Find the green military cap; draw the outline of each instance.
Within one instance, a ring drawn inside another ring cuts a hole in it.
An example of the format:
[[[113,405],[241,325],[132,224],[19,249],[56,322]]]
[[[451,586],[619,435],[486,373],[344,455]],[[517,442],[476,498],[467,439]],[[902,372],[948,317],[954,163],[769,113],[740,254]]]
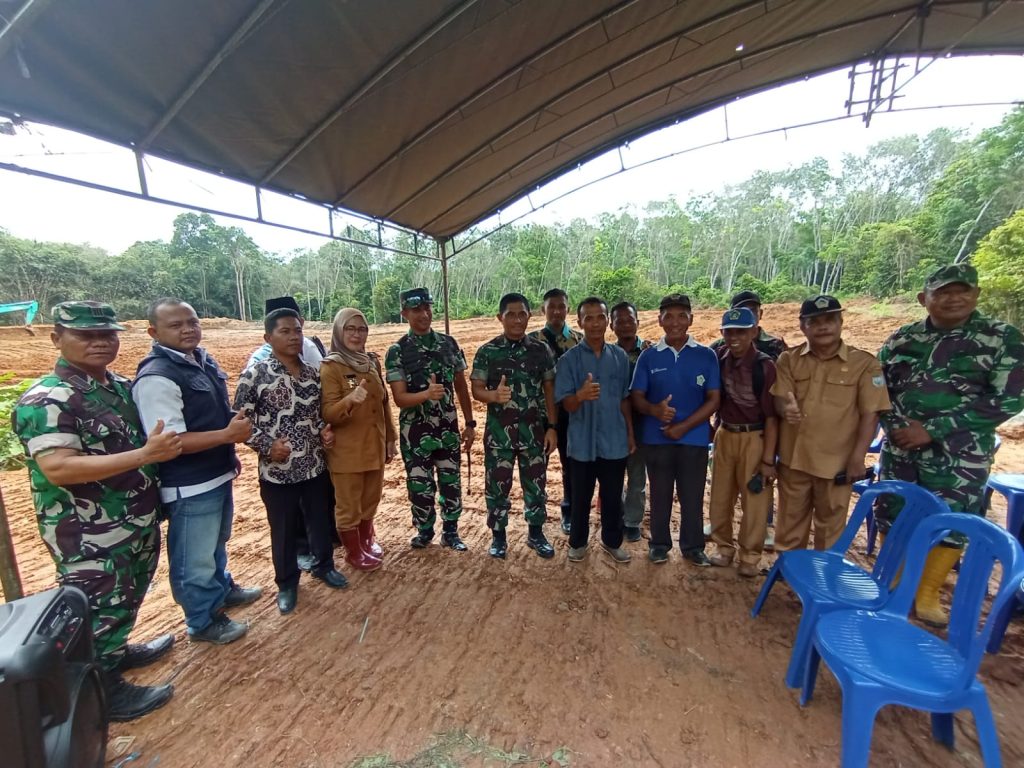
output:
[[[428,289],[423,287],[406,290],[400,293],[401,309],[410,308],[415,308],[423,304],[433,304],[434,301]]]
[[[125,327],[117,322],[116,314],[112,306],[105,303],[93,301],[67,301],[55,305],[51,311],[54,324],[67,328],[82,330],[110,330],[125,331]]]
[[[978,276],[976,268],[966,263],[960,263],[943,266],[937,269],[926,278],[925,285],[925,290],[931,291],[955,283],[961,283],[973,287],[978,287]]]

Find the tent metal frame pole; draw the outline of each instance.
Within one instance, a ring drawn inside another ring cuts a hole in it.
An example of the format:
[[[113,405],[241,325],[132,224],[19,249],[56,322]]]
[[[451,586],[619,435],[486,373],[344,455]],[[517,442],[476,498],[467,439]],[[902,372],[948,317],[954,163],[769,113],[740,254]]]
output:
[[[37,17],[51,4],[53,0],[28,0],[10,19],[6,26],[0,29],[0,59],[5,56],[10,47],[17,44],[19,34],[26,31]]]
[[[450,297],[449,290],[448,269],[447,240],[439,239],[436,242],[441,266],[442,288],[442,292],[444,303],[444,311],[445,333],[450,335]]]
[[[3,499],[2,490],[0,490],[0,586],[3,590],[5,602],[9,602],[23,598],[23,591],[14,551],[6,509]]]

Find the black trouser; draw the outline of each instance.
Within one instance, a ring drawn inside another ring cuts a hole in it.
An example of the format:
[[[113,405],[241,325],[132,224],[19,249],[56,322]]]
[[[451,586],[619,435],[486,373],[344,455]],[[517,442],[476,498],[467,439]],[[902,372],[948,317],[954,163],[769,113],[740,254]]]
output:
[[[295,588],[298,584],[300,575],[296,560],[296,525],[301,518],[304,523],[309,539],[310,550],[314,558],[312,570],[316,575],[334,569],[331,531],[333,524],[333,511],[327,506],[329,475],[325,472],[311,480],[290,484],[279,484],[260,480],[260,494],[266,508],[271,535],[272,556],[275,570],[275,581],[279,589]]]
[[[705,544],[703,532],[703,501],[705,489],[709,451],[706,446],[644,444],[644,452],[650,489],[650,525],[651,531],[650,546],[668,549],[672,547],[670,524],[674,491],[678,496],[681,512],[680,535],[680,549],[685,554],[703,551]]]
[[[569,546],[575,548],[586,546],[588,542],[590,509],[596,482],[599,486],[599,496],[601,504],[601,540],[607,547],[616,548],[621,546],[623,539],[623,519],[622,494],[627,458],[618,459],[599,459],[587,462],[572,459],[569,464],[569,472],[573,490],[571,516],[571,531],[569,537]]]
[[[295,530],[296,554],[301,557],[310,555],[310,548],[304,522],[303,516],[298,516],[295,520]],[[326,502],[328,510],[335,510],[335,499],[333,483],[327,482],[327,497]],[[333,545],[336,546],[340,544],[340,540],[336,526],[332,525],[331,532],[331,540]]]
[[[562,405],[558,405],[557,439],[557,450],[561,465],[563,495],[560,507],[563,519],[571,518],[572,492],[570,477],[570,466],[571,460],[568,454],[567,446],[569,415]]]

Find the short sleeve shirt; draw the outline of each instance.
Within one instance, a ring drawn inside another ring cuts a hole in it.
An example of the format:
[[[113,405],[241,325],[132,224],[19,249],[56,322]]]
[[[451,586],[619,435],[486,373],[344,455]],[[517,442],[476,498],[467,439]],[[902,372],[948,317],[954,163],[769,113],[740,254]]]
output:
[[[568,414],[568,455],[579,461],[593,461],[597,459],[620,459],[629,455],[628,433],[620,402],[628,396],[629,378],[629,364],[625,352],[617,346],[605,343],[599,357],[585,342],[570,349],[558,360],[555,383],[555,400],[560,402],[580,389],[587,379],[588,373],[601,386],[598,400],[582,402],[576,412]]]
[[[555,379],[555,364],[553,355],[547,345],[531,337],[512,342],[502,335],[480,346],[474,358],[471,379],[484,382],[488,390],[496,389],[503,375],[512,392],[512,399],[506,404],[488,403],[484,442],[486,447],[502,449],[517,449],[542,445],[547,418],[544,383]]]
[[[721,421],[728,424],[752,424],[764,422],[766,418],[772,418],[776,416],[771,388],[776,379],[776,363],[766,356],[758,359],[759,350],[752,346],[746,355],[738,359],[725,350],[719,351],[722,376],[722,396],[719,414]],[[760,364],[763,383],[759,394],[755,389],[754,367]]]
[[[54,558],[65,563],[104,558],[111,549],[139,537],[154,524],[159,501],[156,464],[149,464],[99,481],[63,486],[52,485],[38,466],[37,457],[53,449],[71,449],[85,455],[111,455],[141,448],[146,442],[137,410],[131,397],[128,380],[108,371],[106,382],[97,381],[61,358],[57,361],[54,371],[34,383],[20,398],[12,413],[12,426],[27,453],[30,484],[41,534]]]
[[[423,335],[416,335],[410,330],[408,334],[414,347],[414,355],[419,362],[420,370],[408,370],[402,354],[402,346],[398,343],[392,345],[387,351],[385,361],[385,377],[388,382],[405,381],[409,392],[424,391],[429,383],[430,376],[435,374],[437,382],[445,386],[445,396],[439,401],[428,400],[417,406],[400,409],[399,420],[400,425],[425,424],[445,429],[457,429],[457,416],[455,404],[454,382],[456,374],[467,369],[465,356],[452,337],[432,330]]]
[[[831,478],[844,469],[855,442],[861,415],[889,410],[890,402],[880,364],[872,354],[847,345],[843,342],[832,357],[823,360],[812,353],[807,343],[787,351],[780,356],[777,366],[777,379],[770,392],[779,398],[793,392],[804,416],[799,424],[792,424],[780,419],[779,457],[782,463],[791,468],[822,478]]]

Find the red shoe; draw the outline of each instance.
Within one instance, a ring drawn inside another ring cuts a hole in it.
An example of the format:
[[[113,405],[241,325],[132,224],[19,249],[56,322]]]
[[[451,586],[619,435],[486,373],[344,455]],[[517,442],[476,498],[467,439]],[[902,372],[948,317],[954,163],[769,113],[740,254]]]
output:
[[[360,533],[358,527],[339,532],[345,548],[345,559],[355,570],[370,571],[378,569],[382,564],[381,560],[363,551],[360,540]]]
[[[364,520],[360,522],[358,530],[361,546],[363,551],[376,558],[381,559],[384,552],[376,540],[373,520]]]

